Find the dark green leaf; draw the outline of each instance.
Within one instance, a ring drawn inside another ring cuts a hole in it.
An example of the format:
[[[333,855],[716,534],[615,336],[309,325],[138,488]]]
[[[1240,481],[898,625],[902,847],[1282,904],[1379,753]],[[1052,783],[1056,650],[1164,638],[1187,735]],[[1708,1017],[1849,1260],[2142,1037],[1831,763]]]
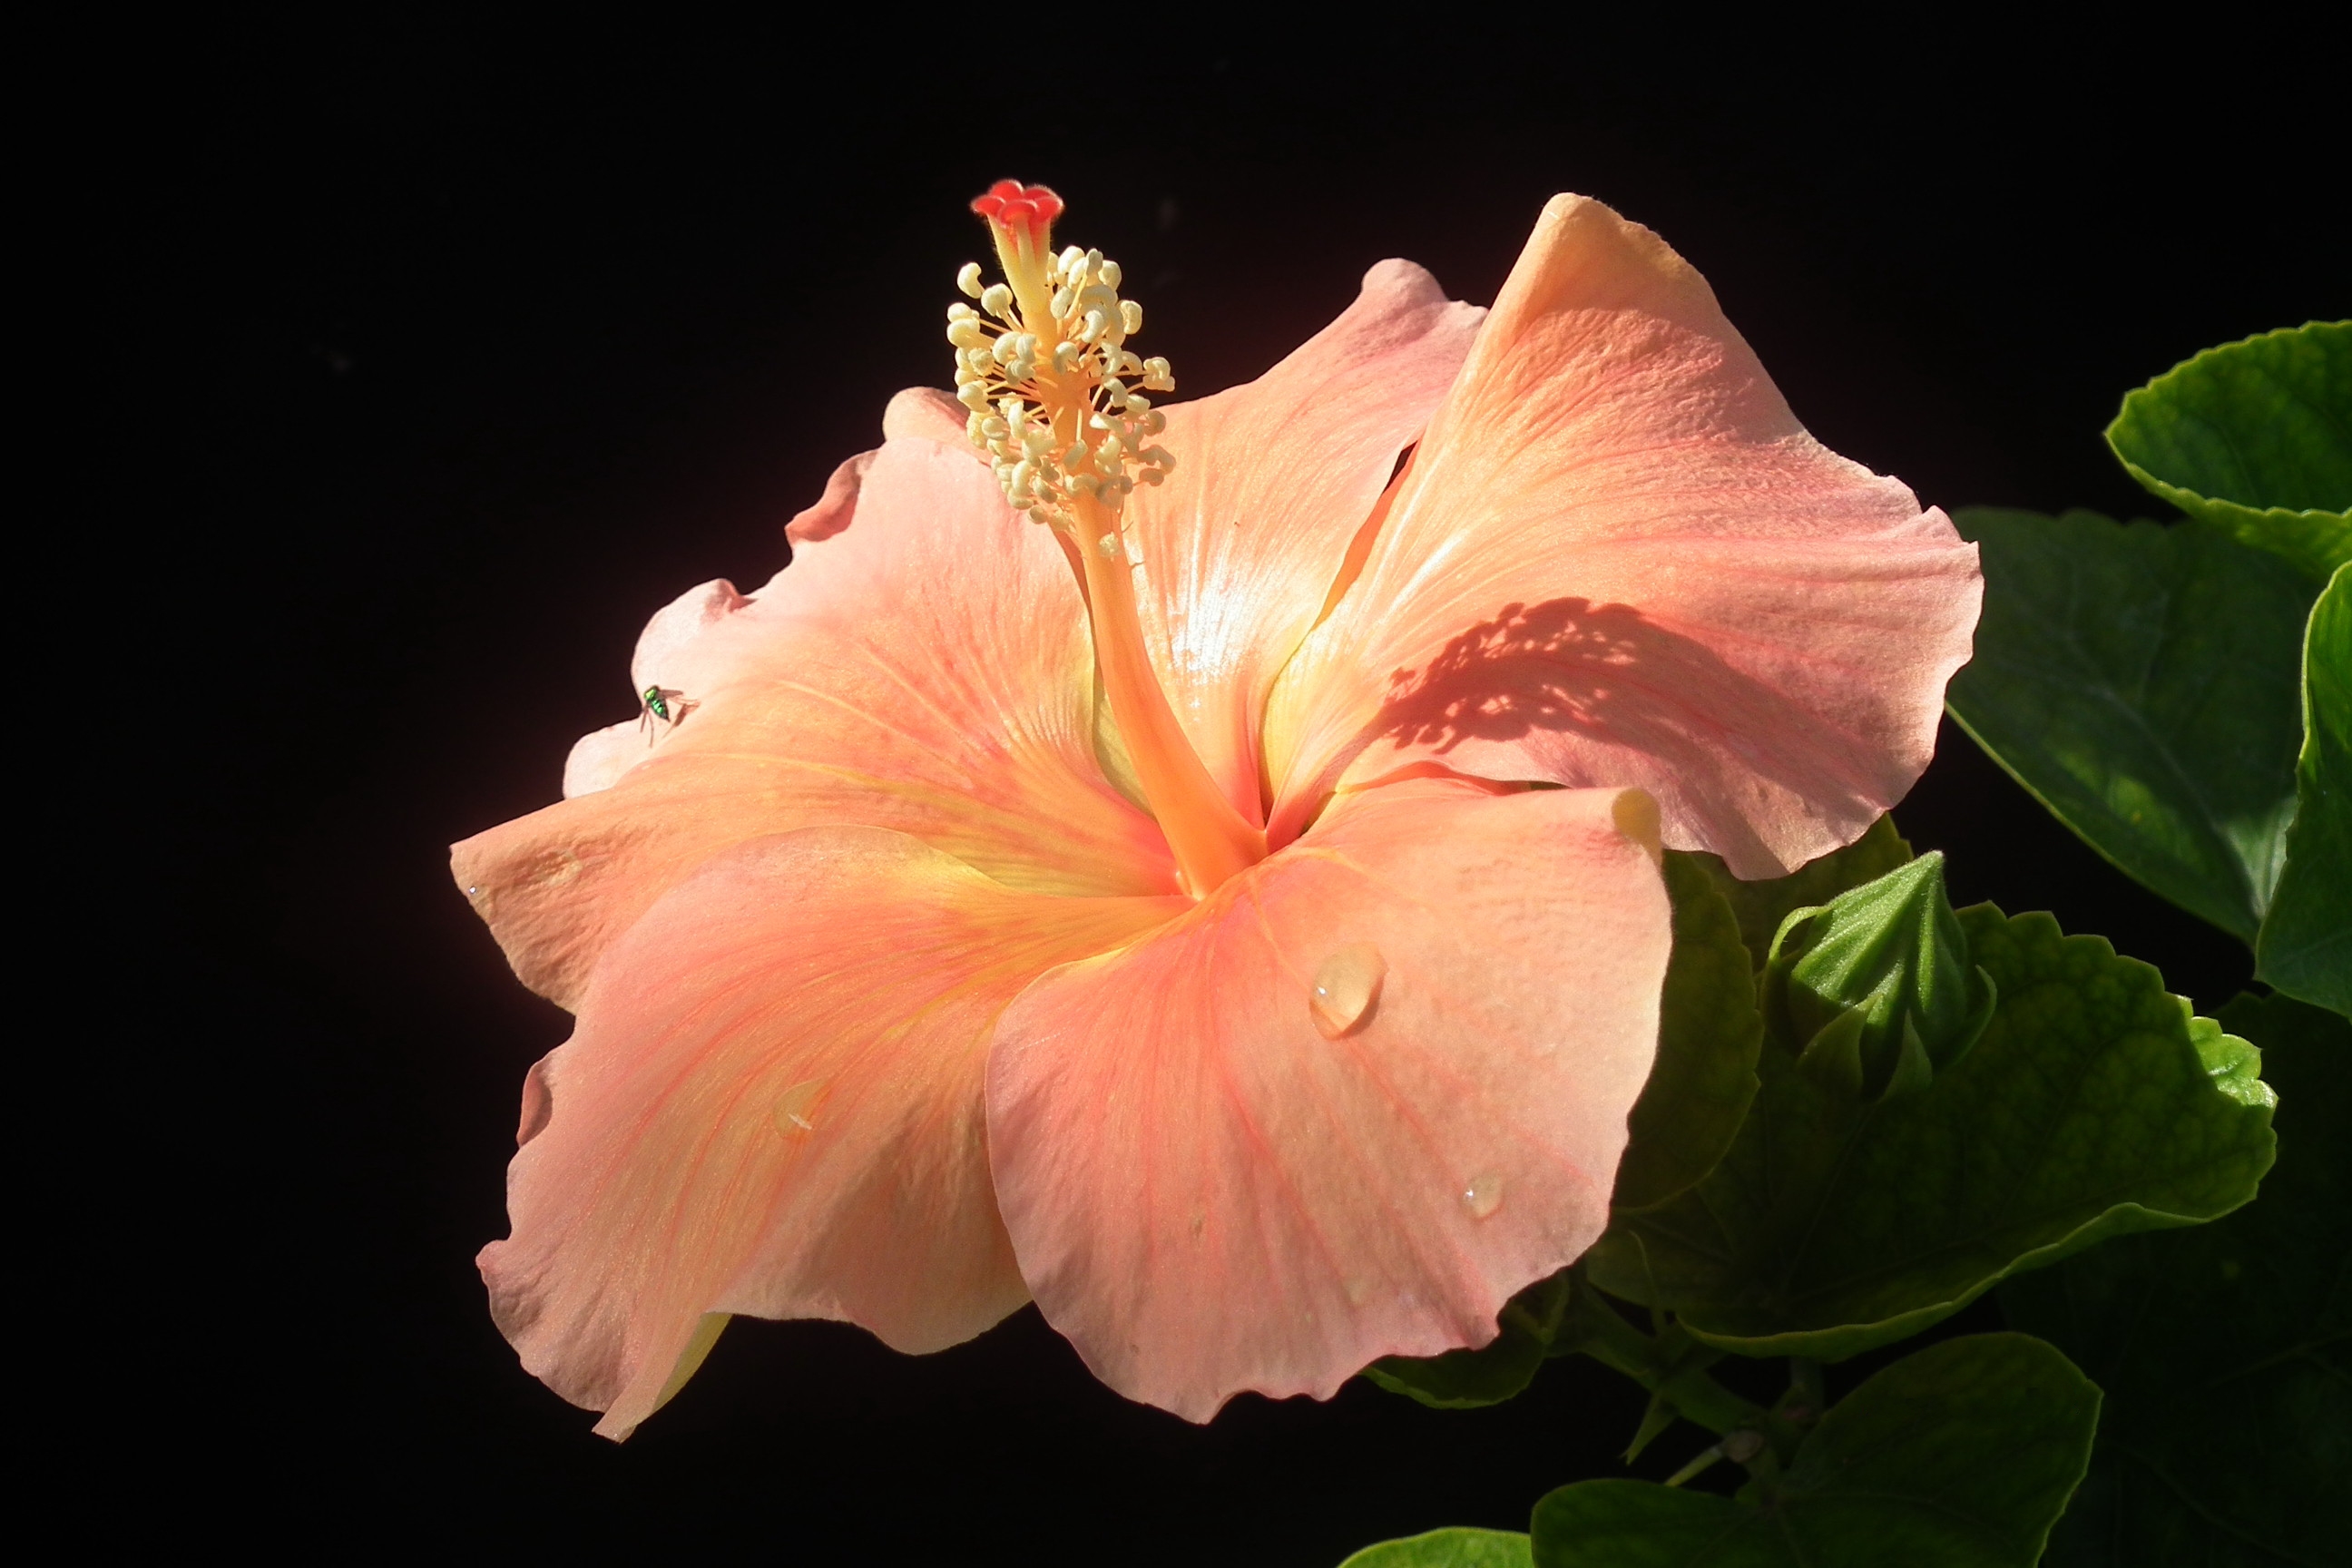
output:
[[[2312,584],[2268,554],[2242,548],[2211,526],[2117,525],[2084,510],[2053,518],[2028,512],[1968,508],[1955,515],[1962,533],[1980,544],[1987,592],[1973,661],[1956,676],[1947,694],[1951,713],[1996,760],[2094,848],[2158,893],[2252,943],[2278,875],[2284,834],[2294,809],[2294,756],[2304,736],[2294,677]]]
[[[1755,1067],[1761,1033],[1749,957],[1730,907],[1704,870],[1684,857],[1669,857],[1664,871],[1674,903],[1674,947],[1663,991],[1659,1047],[1651,1077],[1629,1118],[1630,1142],[1617,1172],[1613,1202],[1622,1208],[1661,1203],[1703,1180],[1728,1150],[1758,1088]]]
[[[1773,939],[1786,915],[1797,909],[1825,904],[1838,894],[1877,878],[1913,858],[1910,847],[1897,833],[1891,816],[1882,816],[1855,843],[1810,862],[1785,878],[1746,882],[1733,876],[1718,857],[1704,852],[1666,851],[1669,868],[1678,863],[1702,870],[1729,903],[1755,969],[1763,968]]]
[[[1499,1317],[1497,1336],[1485,1347],[1454,1351],[1429,1358],[1386,1357],[1366,1368],[1363,1375],[1381,1387],[1436,1408],[1474,1408],[1503,1402],[1525,1390],[1564,1331],[1574,1337],[1570,1317],[1575,1287],[1570,1274],[1564,1270],[1520,1291],[1507,1302]]]
[[[2105,435],[2112,448],[2140,484],[2192,515],[2231,530],[2243,542],[2279,553],[2320,581],[2352,556],[2352,321],[2283,329],[2201,353],[2130,395]]]
[[[2278,989],[2352,1016],[2352,568],[2340,568],[2311,613],[2304,650],[2305,740],[2296,773],[2297,810],[2286,839],[2284,866],[2257,942],[2260,977]]]
[[[1529,1537],[1524,1533],[1470,1528],[1450,1528],[1375,1544],[1350,1555],[1339,1568],[1531,1568]]]
[[[1921,1093],[1864,1106],[1808,1079],[1783,1047],[1769,1044],[1759,1058],[1763,1087],[1730,1154],[1698,1188],[1656,1209],[1619,1215],[1586,1261],[1593,1282],[1617,1296],[1673,1310],[1696,1338],[1738,1353],[1838,1359],[1911,1334],[1958,1310],[2008,1274],[2050,1262],[2109,1234],[2210,1219],[2248,1200],[2271,1157],[2270,1093],[2253,1074],[2253,1052],[2165,992],[2158,973],[2092,936],[2065,937],[2043,913],[2009,920],[1989,905],[1958,911],[1972,959],[1998,986],[1999,1003],[1979,1043]]]
[[[2074,1356],[2107,1394],[2092,1477],[2053,1537],[2050,1562],[2074,1568],[2203,1568],[2340,1562],[2352,1526],[2352,1024],[2292,999],[2242,996],[2221,1011],[2225,1025],[2261,1047],[2265,1076],[2278,1090],[2278,1159],[2253,1203],[2207,1226],[2126,1237],[2003,1286],[2000,1300],[2012,1324],[2049,1337]]]
[[[2085,1467],[2099,1407],[2099,1392],[2053,1348],[2022,1334],[1991,1334],[1952,1340],[1917,1352],[1877,1373],[1829,1410],[1778,1481],[1735,1500],[1633,1481],[1588,1481],[1559,1489],[1539,1500],[1533,1517],[1534,1563],[1545,1568],[2030,1568]]]

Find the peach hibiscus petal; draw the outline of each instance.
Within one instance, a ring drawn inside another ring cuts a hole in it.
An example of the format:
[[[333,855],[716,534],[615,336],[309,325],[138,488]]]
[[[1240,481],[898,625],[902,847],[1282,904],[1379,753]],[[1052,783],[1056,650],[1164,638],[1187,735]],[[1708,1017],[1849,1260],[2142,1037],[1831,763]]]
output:
[[[688,590],[654,616],[639,637],[631,663],[632,691],[641,695],[650,689],[668,692],[682,690],[680,683],[695,678],[696,651],[708,631],[751,603],[731,583],[720,578]],[[672,728],[646,713],[580,738],[566,759],[562,793],[568,798],[609,787],[627,770],[649,759]]]
[[[1165,410],[1168,428],[1157,440],[1177,457],[1166,484],[1135,491],[1128,508],[1128,533],[1142,555],[1137,579],[1139,620],[1172,707],[1209,771],[1251,823],[1264,820],[1257,731],[1267,695],[1278,672],[1316,621],[1355,536],[1390,480],[1399,453],[1415,440],[1462,363],[1484,311],[1446,299],[1433,277],[1412,263],[1389,259],[1367,272],[1359,297],[1340,316],[1255,382]]]
[[[1046,967],[1111,946],[1183,906],[1179,899],[1062,899],[1014,892],[904,835],[869,828],[814,828],[737,846],[670,891],[603,956],[585,992],[576,1034],[533,1071],[508,1193],[513,1234],[480,1255],[497,1320],[530,1370],[572,1401],[606,1413],[598,1431],[623,1437],[673,1390],[674,1373],[706,1349],[712,1313],[856,1321],[901,1351],[933,1351],[979,1333],[1026,1300],[992,1194],[985,1153],[982,1077],[989,1032],[1003,1005]]]
[[[1669,937],[1669,910],[1654,860],[1654,808],[1638,791],[1488,792],[1418,779],[1342,797],[1307,836],[1129,947],[1048,973],[1001,1020],[988,1069],[989,1139],[999,1203],[1024,1277],[1046,1318],[1112,1388],[1199,1421],[1239,1391],[1327,1396],[1372,1359],[1486,1343],[1509,1295],[1580,1255],[1602,1231],[1629,1110],[1651,1068]]]
[[[1969,656],[1981,588],[1974,548],[1906,487],[1833,454],[1804,432],[1697,272],[1653,234],[1585,197],[1550,202],[1407,474],[1360,578],[1281,678],[1268,718],[1269,763],[1279,795],[1270,835],[1283,842],[1341,782],[1386,774],[1419,757],[1488,776],[1645,788],[1661,803],[1666,843],[1722,853],[1740,876],[1773,876],[1849,840],[1906,791],[1928,760],[1946,680]]]
[[[795,563],[747,601],[697,624],[656,672],[677,693],[649,755],[597,789],[491,829],[455,847],[454,872],[527,984],[569,1006],[601,952],[665,890],[730,844],[809,826],[861,824],[905,831],[1013,887],[1084,896],[1157,895],[1175,889],[1173,863],[1154,822],[1108,781],[1097,755],[1090,641],[1066,563],[1048,532],[1009,510],[982,464],[927,438],[888,441],[864,477],[854,526],[801,550]]]

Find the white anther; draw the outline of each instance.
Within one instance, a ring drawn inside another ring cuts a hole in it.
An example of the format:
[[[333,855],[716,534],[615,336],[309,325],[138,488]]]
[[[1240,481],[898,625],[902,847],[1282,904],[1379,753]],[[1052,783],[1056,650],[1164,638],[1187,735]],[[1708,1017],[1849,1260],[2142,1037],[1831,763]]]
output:
[[[1061,461],[1066,468],[1075,469],[1088,460],[1090,450],[1083,441],[1073,445],[1062,455]]]
[[[957,395],[958,400],[976,416],[984,416],[989,405],[986,387],[978,381],[968,381],[960,385]]]
[[[998,336],[992,346],[992,353],[994,362],[1000,365],[1008,364],[1019,355],[1019,335],[1008,332]]]
[[[1048,427],[1031,426],[1022,430],[1021,438],[1024,446],[1032,458],[1041,459],[1050,449],[1054,437]]]
[[[1116,561],[1124,553],[1120,535],[1115,531],[1101,534],[1096,541],[1096,552],[1106,561]]]
[[[1105,313],[1099,310],[1090,310],[1086,314],[1077,336],[1082,342],[1092,343],[1101,337],[1108,323]]]
[[[988,287],[980,297],[982,310],[1003,320],[1010,320],[1009,312],[1013,300],[1013,292],[1008,285],[1000,282]]]
[[[1140,462],[1156,466],[1160,470],[1173,469],[1175,458],[1162,447],[1155,446],[1144,449],[1138,456]]]
[[[1128,395],[1128,389],[1122,381],[1114,375],[1101,382],[1101,390],[1113,405],[1123,402]]]
[[[1150,401],[1139,394],[1130,393],[1125,398],[1121,405],[1124,412],[1131,418],[1140,418],[1152,409]]]
[[[1010,426],[1005,419],[993,416],[982,417],[982,431],[991,441],[1002,441],[1010,434]]]
[[[1156,436],[1163,432],[1167,426],[1167,416],[1162,412],[1154,408],[1138,425],[1139,432],[1146,437]]]
[[[986,334],[978,321],[967,319],[950,321],[946,330],[947,342],[960,349],[984,346],[988,341]]]
[[[1117,464],[1126,449],[1118,431],[1113,429],[1107,433],[1102,442],[1096,447],[1096,453],[1098,463]]]
[[[1055,345],[1053,362],[1057,374],[1067,374],[1075,371],[1085,353],[1084,347],[1078,343],[1065,342]]]
[[[1174,384],[1168,361],[1160,356],[1142,360],[1141,368],[1144,386],[1149,390],[1161,392],[1173,391]]]
[[[1143,310],[1139,301],[1122,300],[1119,307],[1125,332],[1129,336],[1140,332],[1143,321]]]
[[[977,262],[968,261],[958,270],[956,280],[959,289],[971,298],[977,299],[981,297],[982,290],[981,268]]]
[[[1065,274],[1069,274],[1084,265],[1087,253],[1074,245],[1066,247],[1057,256],[1056,264],[1058,270]]]
[[[1075,300],[1075,292],[1066,286],[1055,291],[1050,302],[1050,310],[1053,316],[1058,320],[1069,314]]]
[[[950,321],[977,319],[978,314],[970,305],[958,301],[950,304],[947,310],[947,317]]]

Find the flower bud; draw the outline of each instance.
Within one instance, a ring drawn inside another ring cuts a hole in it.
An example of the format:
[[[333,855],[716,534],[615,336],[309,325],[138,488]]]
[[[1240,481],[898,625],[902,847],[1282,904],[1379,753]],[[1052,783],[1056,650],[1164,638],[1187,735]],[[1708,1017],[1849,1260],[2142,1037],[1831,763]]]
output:
[[[1984,1031],[1997,998],[1991,977],[1972,963],[1967,942],[1945,891],[1940,852],[1930,852],[1820,907],[1794,910],[1783,921],[1769,951],[1762,985],[1767,1026],[1815,1080],[1870,1101],[1926,1089],[1937,1068],[1949,1068]]]

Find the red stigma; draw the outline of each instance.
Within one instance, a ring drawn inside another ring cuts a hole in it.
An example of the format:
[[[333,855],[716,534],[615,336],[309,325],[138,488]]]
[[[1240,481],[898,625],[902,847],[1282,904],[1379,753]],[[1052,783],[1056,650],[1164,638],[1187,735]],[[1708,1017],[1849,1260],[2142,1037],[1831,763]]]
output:
[[[1044,185],[1024,185],[1020,181],[1008,179],[996,182],[986,193],[971,200],[971,209],[994,225],[1013,230],[1029,229],[1036,244],[1043,245],[1047,228],[1064,212],[1064,203],[1055,192]]]

